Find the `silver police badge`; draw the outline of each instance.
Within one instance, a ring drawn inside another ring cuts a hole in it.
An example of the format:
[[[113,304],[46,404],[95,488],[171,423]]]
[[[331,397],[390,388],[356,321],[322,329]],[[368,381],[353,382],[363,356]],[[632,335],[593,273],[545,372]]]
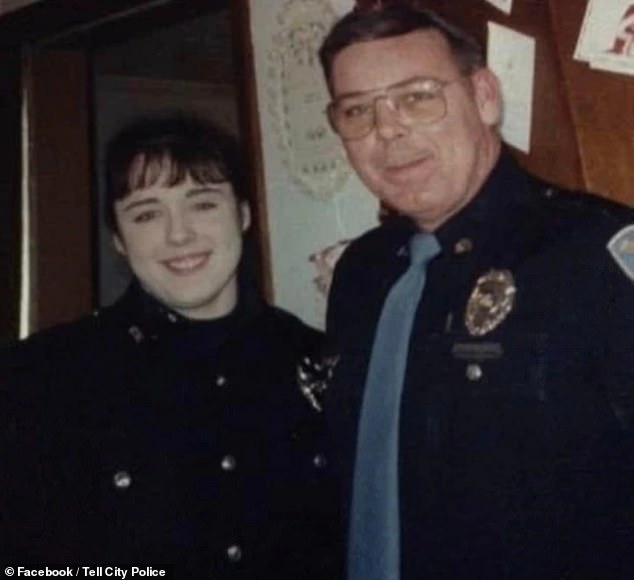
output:
[[[482,336],[490,332],[500,324],[512,310],[516,292],[516,288],[514,278],[511,272],[507,270],[490,270],[478,279],[467,303],[465,315],[465,324],[471,336]]]
[[[340,357],[335,355],[328,357],[324,357],[317,359],[306,357],[297,365],[297,382],[301,392],[308,401],[315,411],[321,412],[323,407],[323,398],[328,387],[328,384],[333,375],[334,369]]]

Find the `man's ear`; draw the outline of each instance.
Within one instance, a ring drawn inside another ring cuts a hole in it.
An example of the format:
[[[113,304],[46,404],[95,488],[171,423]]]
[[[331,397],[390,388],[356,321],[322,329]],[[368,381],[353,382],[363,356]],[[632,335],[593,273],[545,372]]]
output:
[[[239,206],[240,217],[241,223],[241,229],[243,233],[248,230],[251,224],[251,212],[249,204],[245,202],[241,202]]]
[[[117,252],[121,255],[125,257],[127,256],[127,252],[124,244],[120,237],[117,233],[113,233],[112,236],[113,244]]]
[[[500,85],[498,78],[489,68],[484,67],[475,71],[471,76],[471,80],[474,90],[474,96],[481,120],[485,124],[491,127],[497,126],[501,122],[502,114],[502,101]]]

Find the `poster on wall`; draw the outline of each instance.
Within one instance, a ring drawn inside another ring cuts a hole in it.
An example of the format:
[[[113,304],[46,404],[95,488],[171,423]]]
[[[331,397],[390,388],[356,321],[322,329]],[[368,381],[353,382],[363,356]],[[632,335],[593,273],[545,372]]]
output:
[[[511,14],[512,8],[513,0],[484,0],[507,14]]]
[[[531,127],[533,114],[532,109],[535,60],[535,39],[493,22],[489,22],[488,33],[487,61],[489,66],[499,77],[504,106],[502,123],[500,129],[502,136],[506,142],[526,153],[530,153]]]
[[[634,75],[634,0],[589,0],[575,51],[574,58],[581,61],[588,62],[592,68],[627,74]]]
[[[320,199],[330,199],[342,186],[349,174],[349,168],[338,139],[329,126],[325,111],[329,100],[329,95],[317,54],[322,41],[337,17],[328,0],[288,0],[280,9],[277,19],[278,30],[273,37],[272,48],[268,55],[267,96],[269,100],[269,112],[272,118],[283,163],[289,170],[293,179],[305,193]]]

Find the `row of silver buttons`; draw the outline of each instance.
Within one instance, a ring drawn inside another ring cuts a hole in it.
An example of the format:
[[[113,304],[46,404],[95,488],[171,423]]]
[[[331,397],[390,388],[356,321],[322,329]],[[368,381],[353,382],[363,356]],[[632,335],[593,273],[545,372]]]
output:
[[[121,490],[129,488],[132,483],[132,478],[129,472],[122,470],[115,473],[113,477],[113,483],[116,488]],[[236,563],[242,560],[243,554],[242,547],[236,544],[232,544],[226,548],[226,555],[229,561]],[[221,459],[220,466],[223,471],[229,472],[235,470],[237,466],[236,458],[232,455],[226,455]],[[323,454],[316,454],[313,458],[313,463],[316,468],[323,468],[326,464],[326,460]],[[215,381],[216,385],[221,387],[226,385],[227,381],[226,377],[222,375],[218,375]]]

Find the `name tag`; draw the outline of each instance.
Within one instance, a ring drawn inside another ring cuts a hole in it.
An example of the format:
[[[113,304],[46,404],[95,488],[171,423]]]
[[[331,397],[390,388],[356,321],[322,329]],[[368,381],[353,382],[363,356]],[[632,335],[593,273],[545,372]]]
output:
[[[475,360],[480,361],[497,359],[503,356],[503,348],[501,344],[496,342],[458,342],[453,344],[452,349],[452,356],[457,359],[462,360]]]

